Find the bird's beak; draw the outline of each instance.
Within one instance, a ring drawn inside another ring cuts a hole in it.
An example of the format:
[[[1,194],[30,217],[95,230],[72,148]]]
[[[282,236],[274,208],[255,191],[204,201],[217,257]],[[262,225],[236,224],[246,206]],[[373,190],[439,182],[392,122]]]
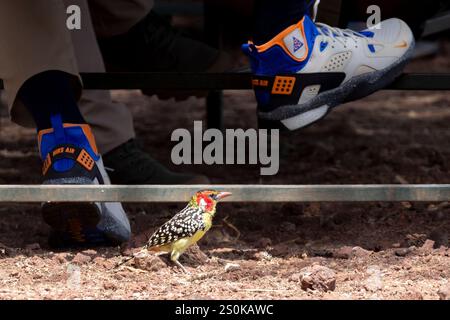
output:
[[[232,193],[230,192],[221,192],[217,194],[217,200],[220,200],[224,198],[232,195]]]

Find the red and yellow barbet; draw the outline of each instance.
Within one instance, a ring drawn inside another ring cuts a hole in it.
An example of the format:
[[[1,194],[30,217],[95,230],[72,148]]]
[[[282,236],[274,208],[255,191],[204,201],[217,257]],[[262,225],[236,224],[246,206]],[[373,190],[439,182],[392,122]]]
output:
[[[168,221],[158,228],[150,238],[144,248],[150,251],[169,253],[171,260],[185,272],[186,270],[178,260],[181,254],[192,245],[198,242],[212,226],[212,221],[216,212],[216,208],[218,201],[232,194],[229,192],[221,192],[213,190],[202,190],[193,195],[187,206]]]

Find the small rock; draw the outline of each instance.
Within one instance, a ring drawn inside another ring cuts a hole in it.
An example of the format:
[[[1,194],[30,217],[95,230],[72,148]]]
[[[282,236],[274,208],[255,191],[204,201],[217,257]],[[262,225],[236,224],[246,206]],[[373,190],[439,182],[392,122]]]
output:
[[[406,209],[410,209],[412,208],[412,204],[409,202],[401,202],[401,205],[404,206],[402,207]]]
[[[313,290],[328,291],[334,291],[336,284],[336,276],[335,272],[331,269],[327,267],[318,265],[314,265],[303,268],[300,271],[301,280],[300,278],[301,288],[305,291],[309,289]]]
[[[209,264],[212,265],[218,265],[223,266],[227,263],[225,259],[220,258],[216,256],[212,256],[208,261]]]
[[[85,255],[81,253],[77,253],[74,258],[73,258],[71,262],[75,264],[81,265],[89,263],[91,261],[91,257],[87,255]]]
[[[113,290],[113,291],[117,290],[117,286],[113,283],[112,282],[108,282],[104,284],[103,287],[106,290]]]
[[[14,251],[13,249],[7,246],[2,243],[0,243],[0,256],[6,256],[11,255]]]
[[[448,202],[443,202],[437,205],[433,204],[431,204],[429,205],[427,209],[429,212],[433,212],[445,209],[446,208],[450,207],[450,203]]]
[[[352,255],[352,247],[346,246],[345,246],[336,250],[333,254],[334,257],[340,259],[350,259],[350,258]]]
[[[405,256],[409,253],[410,253],[410,249],[408,248],[400,248],[395,250],[395,255],[400,257],[404,257]]]
[[[353,247],[345,246],[336,250],[333,254],[334,257],[340,259],[350,259],[354,257],[361,258],[366,257],[372,254],[374,252],[362,248],[360,247]]]
[[[443,286],[439,289],[438,293],[440,300],[450,300],[450,283],[447,283],[447,284]]]
[[[224,268],[225,272],[229,272],[238,270],[240,269],[240,265],[239,264],[227,263]]]
[[[25,249],[28,250],[40,250],[41,248],[39,244],[37,243],[31,243],[33,244],[29,244],[25,246]]]
[[[52,259],[58,263],[62,264],[67,262],[68,254],[66,253],[56,253],[53,257]]]
[[[382,282],[380,277],[374,276],[370,276],[366,281],[364,285],[364,287],[367,291],[374,292],[378,291],[382,289]]]
[[[294,250],[292,245],[288,243],[282,243],[273,247],[271,251],[270,251],[273,256],[281,257],[289,254]]]
[[[413,290],[411,293],[411,298],[414,300],[424,300],[424,298],[421,292],[417,291],[418,290]]]
[[[370,266],[368,267],[366,272],[371,275],[365,280],[364,287],[367,291],[374,292],[381,290],[383,286],[382,280],[382,276],[380,268],[378,266],[374,265],[375,266]]]
[[[311,255],[314,256],[322,257],[326,257],[328,258],[333,257],[333,253],[331,250],[324,248],[312,248],[310,252]]]
[[[352,253],[352,257],[356,257],[360,258],[367,257],[373,253],[372,251],[366,250],[360,247],[356,246],[357,247],[353,247],[351,253]]]
[[[150,271],[154,272],[162,269],[166,267],[166,263],[164,263],[161,259],[161,258],[151,254],[144,253],[142,254],[136,255],[133,260],[133,263],[136,268],[148,271]]]
[[[190,247],[186,250],[186,252],[182,255],[182,259],[183,263],[190,264],[205,264],[208,260],[208,256],[200,249],[198,245],[194,245]]]
[[[29,258],[28,263],[29,265],[38,266],[42,265],[43,259],[42,257],[37,255],[34,255]]]
[[[295,232],[296,230],[296,225],[290,222],[286,221],[284,222],[280,225],[281,230],[285,231],[286,232]]]
[[[93,263],[98,264],[96,265],[102,266],[103,264],[106,260],[105,258],[101,257],[96,257],[93,259]]]
[[[272,244],[272,242],[270,238],[268,238],[262,237],[264,238],[260,238],[257,243],[257,246],[261,248],[265,248],[271,246]]]
[[[292,274],[289,278],[289,281],[294,282],[300,283],[298,282],[300,282],[302,278],[302,274],[298,273],[296,273]]]
[[[433,250],[435,242],[433,240],[427,239],[424,244],[420,247],[420,251],[425,254],[430,254]]]
[[[90,249],[82,251],[82,254],[84,254],[92,257],[97,255],[97,251],[92,249]]]
[[[447,231],[442,229],[436,229],[430,233],[428,238],[434,242],[433,248],[436,249],[440,248],[441,246],[448,247],[449,245],[449,235]]]
[[[258,252],[254,255],[257,260],[264,260],[269,261],[273,259],[271,258],[273,258],[271,254],[266,251],[261,251],[263,252]]]
[[[402,300],[422,300],[424,299],[422,294],[421,292],[414,289],[411,290],[411,291],[405,294],[402,298]]]
[[[104,257],[96,257],[93,259],[93,263],[106,269],[111,269],[115,267],[115,263],[112,260],[103,258]]]
[[[415,246],[419,247],[419,246],[423,245],[427,237],[427,235],[425,234],[420,234],[416,233],[414,234],[408,234],[405,238],[402,244],[403,247]]]

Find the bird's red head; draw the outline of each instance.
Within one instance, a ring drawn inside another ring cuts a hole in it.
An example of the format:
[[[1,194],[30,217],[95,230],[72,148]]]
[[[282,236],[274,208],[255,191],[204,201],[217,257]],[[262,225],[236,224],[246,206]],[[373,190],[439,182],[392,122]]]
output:
[[[231,193],[229,192],[221,192],[214,190],[201,190],[203,191],[199,191],[193,196],[192,200],[193,204],[201,208],[206,212],[215,212],[215,208],[218,201],[222,199],[231,195]]]

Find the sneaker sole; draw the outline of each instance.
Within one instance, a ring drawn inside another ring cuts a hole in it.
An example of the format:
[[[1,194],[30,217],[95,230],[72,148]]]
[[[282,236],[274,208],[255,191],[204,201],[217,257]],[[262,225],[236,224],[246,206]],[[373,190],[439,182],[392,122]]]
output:
[[[288,105],[282,106],[270,112],[259,112],[258,115],[261,119],[271,121],[280,121],[288,130],[294,130],[305,127],[325,117],[331,109],[343,103],[359,99],[369,95],[385,87],[394,81],[397,77],[401,75],[403,69],[412,56],[414,51],[414,42],[411,46],[400,59],[385,69],[354,77],[342,85],[336,88],[319,94],[306,103],[295,105]]]
[[[46,202],[42,204],[41,211],[43,219],[55,232],[62,235],[75,244],[81,244],[89,242],[88,235],[94,231],[101,219],[101,208],[94,202]],[[45,185],[83,184],[92,184],[91,180],[81,177],[69,177],[51,180],[47,180],[42,183]]]
[[[48,203],[44,203],[41,210],[44,221],[49,225],[57,232],[69,235],[71,239],[74,243],[79,243],[81,244],[86,242],[90,239],[86,239],[85,232],[88,230],[95,230],[98,223],[100,222],[101,216],[100,208],[94,203],[69,203],[71,202],[57,203],[50,202]]]

